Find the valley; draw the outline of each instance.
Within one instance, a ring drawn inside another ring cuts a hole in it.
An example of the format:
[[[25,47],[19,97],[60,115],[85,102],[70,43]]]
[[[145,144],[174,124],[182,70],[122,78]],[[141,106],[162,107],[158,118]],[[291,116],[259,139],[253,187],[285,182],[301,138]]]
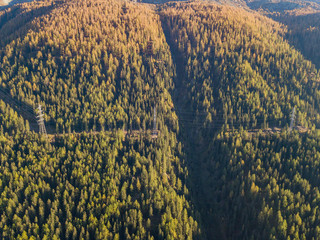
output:
[[[317,25],[305,35],[290,14],[273,16],[261,10],[253,11],[244,6],[245,2],[175,2],[153,5],[116,0],[82,0],[78,1],[38,1],[10,6],[0,12],[0,236],[6,239],[302,239],[316,239],[320,237],[319,218],[320,110],[319,67],[316,54],[301,37],[314,36],[313,42],[318,41]],[[42,114],[36,110],[40,104],[43,110],[43,119],[48,135],[41,134],[37,121]],[[297,3],[293,3],[284,11],[295,11]],[[309,16],[303,22],[315,22],[315,18]]]

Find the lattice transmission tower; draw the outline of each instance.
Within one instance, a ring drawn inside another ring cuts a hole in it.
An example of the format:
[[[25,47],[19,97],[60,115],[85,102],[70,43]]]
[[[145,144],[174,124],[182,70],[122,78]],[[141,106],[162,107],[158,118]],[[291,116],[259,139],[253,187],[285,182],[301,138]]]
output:
[[[154,106],[154,110],[153,123],[153,135],[157,135],[157,113],[156,106]]]
[[[296,109],[295,106],[290,116],[291,121],[290,122],[290,126],[289,131],[291,131],[294,126],[295,120],[296,119],[295,110]]]
[[[37,109],[38,111],[38,115],[36,116],[37,118],[37,122],[39,126],[39,133],[43,135],[47,138],[47,134],[44,122],[44,115],[42,111],[42,110],[40,103]]]

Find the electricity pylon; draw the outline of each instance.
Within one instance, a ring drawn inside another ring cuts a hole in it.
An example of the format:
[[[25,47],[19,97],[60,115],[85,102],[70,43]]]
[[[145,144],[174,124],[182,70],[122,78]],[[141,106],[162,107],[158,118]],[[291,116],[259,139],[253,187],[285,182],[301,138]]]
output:
[[[38,118],[37,122],[39,126],[39,133],[43,135],[45,135],[46,139],[47,138],[47,134],[44,122],[44,115],[42,111],[42,110],[40,103],[37,109],[38,109],[38,115],[36,117]]]
[[[153,123],[153,135],[157,135],[157,118],[156,120],[157,117],[156,106],[154,106],[154,110]]]
[[[295,118],[296,118],[295,113],[295,106],[290,116],[291,121],[290,122],[290,126],[289,131],[291,131],[294,126]]]

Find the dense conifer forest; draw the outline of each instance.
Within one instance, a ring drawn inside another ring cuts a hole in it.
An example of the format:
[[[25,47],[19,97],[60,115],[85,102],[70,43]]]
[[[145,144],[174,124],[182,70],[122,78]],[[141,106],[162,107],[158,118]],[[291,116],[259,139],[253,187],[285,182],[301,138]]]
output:
[[[187,96],[177,102],[182,110],[178,112],[181,128],[185,130],[189,166],[193,187],[197,196],[196,205],[202,216],[203,229],[209,239],[319,239],[317,211],[319,192],[317,183],[318,173],[313,172],[319,160],[319,146],[317,133],[304,135],[298,131],[284,131],[289,125],[290,111],[297,106],[297,123],[315,130],[318,124],[319,104],[317,81],[319,75],[314,63],[305,60],[302,54],[298,52],[284,40],[286,33],[281,25],[258,14],[247,14],[242,10],[216,5],[173,3],[162,7],[162,16],[170,45],[176,50],[175,54],[184,63],[177,72],[183,74],[176,81]],[[261,131],[268,127],[280,127],[283,133]]]
[[[314,43],[320,39],[318,34],[302,31],[310,23],[290,21],[289,15],[279,15],[271,20],[264,11],[256,12],[233,5],[204,2],[171,3],[155,5],[116,0],[38,1],[0,8],[0,239],[319,239],[320,171],[320,95],[319,84],[320,80],[318,56],[306,42],[305,38],[312,35]],[[42,106],[48,135],[39,133],[36,119],[38,105]],[[316,33],[318,26],[311,26]],[[316,20],[308,15],[312,23]]]
[[[164,8],[163,13],[164,22],[169,30],[170,40],[173,47],[178,48],[179,53],[184,61],[183,71],[185,76],[181,85],[185,86],[190,99],[187,103],[195,113],[199,112],[195,121],[202,121],[207,126],[214,126],[222,122],[227,129],[241,126],[245,128],[257,127],[262,128],[279,126],[284,128],[289,122],[289,117],[294,105],[297,107],[297,120],[300,124],[311,127],[313,123],[319,125],[319,113],[316,107],[320,102],[316,81],[320,78],[314,63],[305,60],[303,56],[283,40],[283,30],[279,24],[257,14],[247,14],[244,10],[216,5],[173,3]]]
[[[284,13],[273,12],[268,14],[271,17],[285,25],[288,29],[287,35],[286,37],[290,43],[303,53],[306,58],[310,60],[316,65],[319,70],[320,66],[320,51],[318,41],[319,43],[320,31],[320,5],[318,10],[313,10],[309,8],[303,8],[298,10],[294,10]]]
[[[177,118],[174,112],[170,93],[173,87],[174,68],[161,26],[160,18],[150,8],[116,1],[99,2],[95,1],[81,1],[76,3],[40,2],[15,6],[1,12],[1,50],[1,94],[7,97],[0,104],[1,135],[0,234],[2,238],[67,239],[191,239],[200,236],[200,230],[186,183],[188,175],[181,148],[181,143],[177,142]],[[46,124],[54,133],[89,132],[81,134],[58,135],[52,144],[37,134],[29,131],[29,121],[36,121],[32,118],[24,120],[13,108],[20,110],[22,114],[35,107],[40,103],[44,108]],[[157,108],[157,127],[162,134],[156,141],[146,132],[152,128],[153,107]],[[141,130],[137,138],[127,138],[123,132],[123,130]],[[152,41],[152,52],[147,52],[147,44]]]

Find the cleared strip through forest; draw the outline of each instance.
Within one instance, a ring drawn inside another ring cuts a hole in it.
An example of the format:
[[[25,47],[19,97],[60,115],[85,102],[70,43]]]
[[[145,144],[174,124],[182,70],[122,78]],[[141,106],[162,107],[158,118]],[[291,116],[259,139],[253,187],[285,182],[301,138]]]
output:
[[[139,139],[139,137],[141,137],[153,139],[157,139],[160,135],[160,131],[158,129],[157,131],[149,130],[144,131],[142,130],[131,130],[133,131],[119,130],[121,131],[123,136],[123,140],[127,139],[128,138],[135,139]],[[110,135],[110,136],[115,135],[115,131],[91,131],[89,132],[84,131],[80,132],[68,133],[52,134],[48,134],[48,140],[51,142],[55,142],[57,138],[59,138],[65,136],[74,136],[78,137],[82,134],[98,135],[99,134],[104,133]]]

